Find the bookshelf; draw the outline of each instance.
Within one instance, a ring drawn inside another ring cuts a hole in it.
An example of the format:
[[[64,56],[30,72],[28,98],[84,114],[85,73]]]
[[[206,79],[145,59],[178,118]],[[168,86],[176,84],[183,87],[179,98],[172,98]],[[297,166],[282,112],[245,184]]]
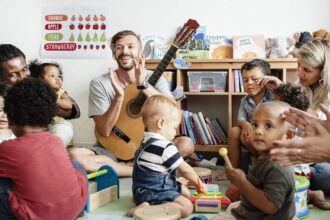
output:
[[[227,135],[230,128],[236,125],[238,112],[241,98],[247,93],[241,92],[234,92],[232,80],[234,80],[233,74],[233,70],[240,69],[243,64],[249,60],[241,59],[223,59],[219,60],[213,59],[208,59],[206,60],[186,60],[192,64],[188,70],[181,70],[175,68],[172,61],[165,70],[174,72],[173,80],[174,80],[175,87],[179,85],[183,86],[186,99],[181,101],[181,108],[184,110],[188,110],[196,113],[203,112],[203,115],[212,118],[218,118]],[[224,92],[191,92],[189,91],[187,71],[227,71],[226,87]],[[297,59],[281,58],[283,59],[265,59],[271,64],[272,75],[276,75],[284,82],[292,82],[297,79],[296,75],[297,65]],[[220,147],[227,147],[227,145],[195,145],[195,152],[217,152]],[[160,62],[160,60],[146,60],[146,69],[154,70]]]

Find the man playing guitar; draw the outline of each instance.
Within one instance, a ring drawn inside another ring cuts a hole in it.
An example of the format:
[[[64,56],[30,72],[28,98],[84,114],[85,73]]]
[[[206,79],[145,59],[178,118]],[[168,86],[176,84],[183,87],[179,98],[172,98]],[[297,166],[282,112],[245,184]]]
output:
[[[161,77],[155,86],[149,85],[147,81],[152,72],[144,69],[144,65],[145,61],[140,38],[137,34],[129,30],[125,30],[114,35],[111,41],[112,56],[117,62],[119,68],[115,69],[110,68],[108,73],[102,75],[92,80],[90,84],[89,99],[89,117],[93,118],[95,125],[96,133],[104,137],[108,137],[111,133],[120,116],[121,111],[123,107],[123,102],[127,86],[134,84],[146,97],[161,93],[170,96],[172,96],[165,79]],[[81,164],[88,171],[97,171],[102,165],[110,165],[116,170],[119,176],[132,176],[132,166],[117,162],[117,159],[109,150],[105,148],[98,142],[88,149],[84,148],[73,148],[70,153],[71,157]],[[186,157],[194,152],[194,145],[190,138],[181,136],[174,139],[174,143],[183,157]]]

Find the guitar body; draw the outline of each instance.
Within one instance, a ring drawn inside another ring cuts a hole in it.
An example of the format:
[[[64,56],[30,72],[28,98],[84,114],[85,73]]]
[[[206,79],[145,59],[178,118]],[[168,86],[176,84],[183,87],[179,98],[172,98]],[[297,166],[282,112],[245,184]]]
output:
[[[108,137],[101,136],[95,129],[95,134],[98,141],[102,146],[114,154],[118,158],[122,160],[130,160],[134,158],[135,152],[139,147],[144,135],[144,127],[140,112],[143,104],[147,97],[142,92],[137,89],[136,84],[131,84],[126,87],[125,92],[124,99],[118,120],[112,131]],[[177,34],[173,43],[156,69],[153,74],[149,77],[148,82],[151,86],[155,86],[161,76],[173,57],[175,57],[176,51],[185,44],[196,31],[199,25],[195,20],[189,19]]]
[[[137,89],[136,84],[131,84],[126,87],[125,92],[124,98],[122,106],[118,120],[115,126],[125,133],[131,140],[127,143],[121,138],[112,131],[109,136],[105,137],[99,134],[95,128],[95,134],[97,139],[102,146],[110,151],[118,158],[122,160],[131,160],[134,156],[135,152],[139,147],[144,135],[144,125],[142,121],[140,114],[136,117],[131,116],[128,111],[129,103],[136,98],[140,91]]]

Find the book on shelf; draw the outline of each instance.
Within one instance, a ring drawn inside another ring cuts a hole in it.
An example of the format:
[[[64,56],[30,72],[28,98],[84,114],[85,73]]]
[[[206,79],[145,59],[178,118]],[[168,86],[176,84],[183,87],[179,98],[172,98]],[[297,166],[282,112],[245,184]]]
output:
[[[224,143],[223,140],[222,141],[220,137],[215,130],[214,126],[213,126],[211,121],[209,117],[205,117],[205,120],[210,129],[211,132],[215,140],[216,144],[220,144]]]
[[[141,38],[142,46],[144,51],[145,59],[162,59],[163,57],[166,53],[169,47],[169,40],[166,36],[159,34],[146,33],[142,33],[140,37]]]
[[[220,121],[216,118],[217,119],[211,119],[212,124],[214,128],[218,135],[221,139],[223,144],[227,143],[228,137],[225,131],[221,125]]]
[[[235,92],[239,92],[240,91],[239,80],[239,73],[237,69],[235,69],[234,72],[235,73],[234,76],[235,88]]]
[[[193,37],[189,41],[183,48],[178,50],[176,54],[176,57],[186,59],[208,59],[209,57],[209,42],[206,36],[206,26],[200,26],[197,30]]]
[[[191,138],[195,145],[196,144],[198,143],[194,133],[193,126],[191,123],[190,116],[188,111],[184,111],[182,112],[183,118],[183,123],[187,126],[185,126],[187,131],[187,135]]]
[[[197,114],[195,113],[192,114],[196,127],[197,127],[197,130],[201,137],[204,145],[208,145],[209,144],[208,139],[205,133],[204,133],[202,125]]]
[[[203,131],[206,136],[207,140],[208,140],[208,144],[212,145],[213,144],[214,144],[211,136],[206,125],[204,117],[202,112],[198,112],[197,115],[199,119],[202,126]]]
[[[242,71],[240,70],[238,70],[239,79],[240,91],[240,92],[244,92],[244,87],[243,80]]]
[[[266,58],[265,47],[265,40],[263,35],[251,35],[247,36],[233,36],[233,58],[240,59],[249,59],[262,58]]]
[[[215,35],[207,35],[207,37],[209,41],[210,48],[209,57],[212,59],[228,59],[233,58],[233,45],[232,38],[230,37],[219,35]]]

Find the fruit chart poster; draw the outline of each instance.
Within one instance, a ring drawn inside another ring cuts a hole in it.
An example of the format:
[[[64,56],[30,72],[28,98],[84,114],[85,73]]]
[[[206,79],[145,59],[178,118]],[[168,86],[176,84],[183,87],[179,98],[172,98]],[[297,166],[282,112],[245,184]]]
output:
[[[42,13],[42,36],[40,54],[41,58],[92,58],[105,59],[112,55],[108,43],[109,35],[109,8],[103,7],[104,8],[86,7],[44,7]]]

